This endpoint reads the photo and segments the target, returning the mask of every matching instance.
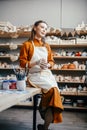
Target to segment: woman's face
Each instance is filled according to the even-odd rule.
[[[45,36],[47,32],[47,27],[46,23],[39,23],[39,25],[34,27],[35,32],[36,32],[35,36],[38,38],[42,38],[45,37]]]

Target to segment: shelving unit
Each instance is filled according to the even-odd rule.
[[[5,33],[0,33],[0,89],[2,89],[2,84],[4,80],[11,80],[15,79],[14,75],[13,66],[17,67],[19,64],[18,54],[20,50],[20,48],[23,42],[28,39],[28,37],[30,34],[30,32],[17,32],[16,34],[12,33],[8,33],[4,32]],[[27,106],[32,106],[33,104],[33,98],[29,98],[28,100],[21,102],[18,104],[16,105]],[[17,47],[16,49],[12,49],[11,50],[10,45],[12,46],[16,45]],[[12,62],[11,56],[12,56],[18,59],[16,59],[13,61]]]
[[[51,47],[53,52],[55,63],[55,64],[60,65],[56,68],[52,68],[51,70],[55,77],[57,79],[58,85],[61,91],[61,96],[65,97],[64,98],[64,108],[71,109],[75,109],[79,110],[79,109],[83,110],[87,110],[87,91],[83,92],[81,89],[81,91],[79,90],[78,92],[79,85],[81,85],[80,88],[82,85],[82,88],[85,87],[87,88],[87,84],[86,80],[87,80],[85,77],[85,80],[81,80],[75,81],[77,80],[72,80],[73,78],[78,77],[82,77],[84,74],[87,78],[87,56],[69,56],[56,54],[63,51],[67,51],[71,52],[74,51],[76,52],[81,51],[87,48],[87,44],[65,44],[67,45],[61,44],[50,44]],[[16,36],[15,38],[13,34],[9,33],[0,34],[0,54],[1,53],[1,51],[5,51],[5,54],[1,54],[0,55],[0,62],[6,62],[8,63],[8,67],[0,67],[0,76],[2,75],[7,76],[8,74],[12,74],[14,73],[12,67],[12,65],[16,65],[19,64],[18,60],[12,62],[10,58],[11,54],[15,55],[16,54],[19,52],[21,45],[21,43],[27,39],[30,34],[30,32],[18,32],[14,35]],[[86,67],[83,69],[81,68],[77,69],[61,69],[61,67],[58,67],[62,64],[71,63],[74,61],[78,61],[80,65],[81,64],[84,63]],[[32,106],[33,102],[31,98],[30,103],[29,101],[23,102],[17,105],[25,105]],[[13,50],[10,50],[9,46],[11,43],[12,41],[14,45],[17,45],[17,49]],[[58,80],[56,77],[57,76],[61,76],[59,75],[63,75],[63,78],[64,76],[66,80]],[[71,80],[67,80],[71,75]],[[73,89],[73,88],[75,88],[74,92]],[[78,101],[80,102],[82,103],[78,103]],[[70,89],[70,90],[68,89],[69,87]],[[67,91],[64,90],[66,89]],[[55,52],[57,53],[54,53]]]
[[[81,51],[81,52],[85,49],[87,48],[87,44],[80,44],[66,45],[52,44],[54,45],[50,45],[52,50],[53,50],[54,59],[55,61],[56,67],[55,67],[50,70],[54,73],[52,74],[59,76],[57,75],[62,75],[62,79],[63,77],[64,79],[63,78],[61,82],[58,77],[58,80],[56,77],[58,85],[61,91],[61,96],[65,97],[64,98],[63,105],[64,103],[64,108],[67,109],[75,109],[79,110],[79,109],[83,110],[87,110],[87,86],[86,79],[77,81],[76,80],[72,80],[72,78],[75,78],[75,76],[79,78],[80,77],[84,75],[85,75],[85,79],[86,77],[87,68],[86,64],[87,60],[87,56],[65,56],[65,53],[64,56],[60,54],[56,54],[59,52],[61,53],[62,50],[71,52],[74,51],[74,52]],[[70,68],[64,69],[62,69],[62,67],[64,64],[73,63],[75,61],[79,62],[79,64],[85,63],[85,67],[83,69],[79,68],[75,68],[71,69]],[[72,76],[70,81],[69,79],[70,75],[71,77]],[[84,88],[85,90],[83,91],[82,89]],[[67,77],[68,75],[68,79]],[[82,90],[79,90],[80,89]]]

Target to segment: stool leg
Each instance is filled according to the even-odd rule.
[[[33,130],[36,130],[36,116],[37,112],[36,114],[37,109],[38,97],[38,95],[35,95],[33,98],[34,103],[33,110]]]

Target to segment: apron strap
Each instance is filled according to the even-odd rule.
[[[33,40],[32,43],[35,48]]]

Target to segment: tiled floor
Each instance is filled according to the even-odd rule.
[[[33,113],[32,109],[20,108],[11,108],[9,109],[4,111],[0,113],[0,130],[32,130]],[[64,111],[63,114],[63,122],[59,124],[51,124],[50,127],[51,130],[87,130],[87,112],[76,112]],[[43,123],[43,121],[40,116],[37,110],[37,124],[39,123]]]

